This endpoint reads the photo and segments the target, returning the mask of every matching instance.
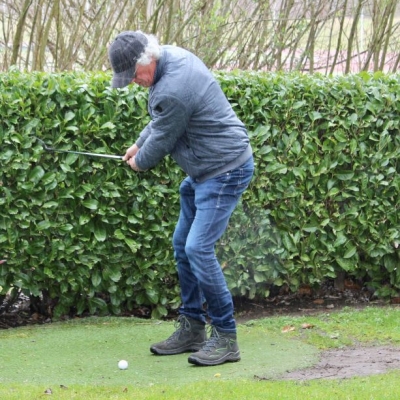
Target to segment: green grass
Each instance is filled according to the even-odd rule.
[[[64,389],[52,386],[53,396],[44,395],[45,387],[17,384],[0,387],[0,398],[8,400],[33,400],[47,398],[51,398],[59,400],[74,399],[96,400],[103,399],[113,400],[117,399],[158,400],[162,399],[175,400],[187,399],[194,400],[238,399],[243,400],[320,400],[324,399],[331,400],[398,400],[400,395],[398,384],[400,377],[400,373],[392,372],[388,374],[340,381],[330,380],[304,382],[260,381],[239,380],[235,381],[206,380],[179,386],[167,384],[151,386],[144,389],[131,384],[104,386],[106,387],[76,385]]]
[[[268,332],[273,333],[277,333],[282,326],[293,326],[296,330],[286,333],[286,336],[299,339],[303,342],[314,345],[320,349],[338,348],[359,343],[372,344],[380,344],[388,343],[400,345],[400,308],[392,307],[369,307],[365,309],[353,309],[348,307],[339,312],[322,313],[315,316],[269,318],[248,322],[250,324],[264,328]],[[303,324],[309,324],[314,327],[311,329],[302,329]]]
[[[162,339],[174,330],[172,323],[123,318],[92,318],[32,327],[27,327],[0,331],[0,399],[14,400],[46,398],[45,390],[52,389],[52,398],[61,399],[285,399],[400,399],[400,390],[398,383],[400,372],[396,371],[382,375],[344,380],[323,380],[303,382],[279,381],[279,375],[285,371],[305,367],[316,362],[319,349],[341,347],[357,343],[376,344],[397,344],[400,340],[400,330],[398,326],[400,308],[370,308],[362,310],[346,309],[340,312],[328,313],[307,317],[274,317],[251,321],[239,326],[239,337],[242,356],[242,362],[212,367],[196,367],[187,363],[188,354],[166,357],[152,356],[148,350],[151,343]],[[128,359],[129,369],[121,372],[117,367],[118,359]],[[282,328],[289,325],[296,329],[288,333],[282,333]],[[301,329],[304,323],[313,325],[313,329]]]

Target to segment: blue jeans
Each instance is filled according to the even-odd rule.
[[[205,314],[203,305],[205,299],[207,305],[207,312],[213,326],[222,332],[236,332],[236,325],[231,294],[228,289],[221,267],[215,255],[215,245],[227,228],[229,219],[241,196],[250,183],[254,169],[253,156],[244,164],[238,168],[200,183],[188,177],[180,184],[180,216],[173,237],[174,255],[176,259],[181,291],[182,305],[179,313],[198,320],[205,321]]]

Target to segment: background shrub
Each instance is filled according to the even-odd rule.
[[[171,237],[179,212],[178,186],[184,175],[168,156],[153,170],[136,174],[120,161],[88,158],[76,155],[44,152],[36,137],[57,148],[123,155],[149,120],[147,112],[147,92],[136,86],[116,91],[109,88],[109,75],[101,73],[29,74],[12,71],[0,76],[0,163],[0,245],[2,257],[8,256],[8,263],[0,265],[0,293],[23,290],[43,312],[50,312],[57,316],[71,312],[109,313],[118,314],[145,304],[156,318],[179,306],[179,289],[171,245]],[[294,74],[263,74],[230,72],[216,75],[235,110],[248,127],[255,155],[256,173],[216,250],[233,294],[250,298],[268,296],[271,285],[287,285],[294,291],[303,283],[315,285],[342,272],[363,280],[381,296],[395,295],[399,287],[399,151],[399,80],[397,75],[365,74],[336,77]]]

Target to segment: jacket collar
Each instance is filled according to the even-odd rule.
[[[163,75],[164,71],[164,67],[166,62],[165,57],[166,54],[164,50],[163,49],[159,60],[157,61],[154,76],[153,86],[160,80]]]

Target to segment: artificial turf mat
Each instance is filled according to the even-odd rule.
[[[77,384],[104,385],[131,384],[143,386],[161,384],[182,384],[209,379],[231,380],[236,379],[272,378],[286,371],[307,366],[316,362],[318,351],[313,347],[295,340],[288,339],[283,335],[272,334],[260,326],[238,325],[238,339],[242,358],[240,362],[211,367],[198,367],[187,363],[188,353],[172,356],[155,356],[150,353],[149,347],[153,343],[167,338],[175,329],[172,322],[149,321],[132,318],[88,318],[75,321],[54,323],[46,325],[16,328],[0,331],[0,383],[10,383],[15,382],[31,384],[66,385]],[[129,362],[128,370],[119,370],[117,364],[121,358]]]

